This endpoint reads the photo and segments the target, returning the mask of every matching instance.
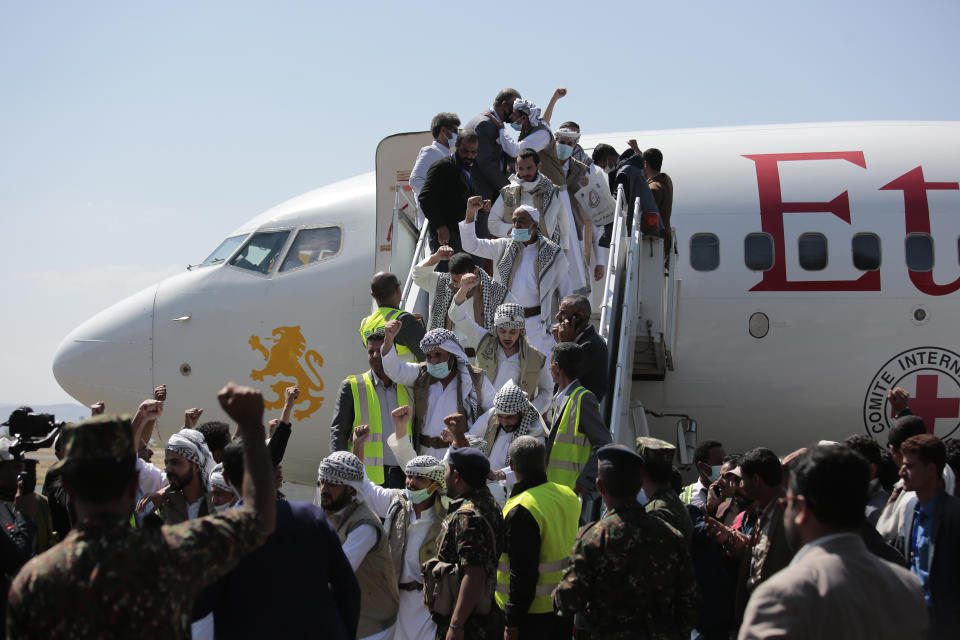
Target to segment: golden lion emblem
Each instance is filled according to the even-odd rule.
[[[297,404],[308,403],[305,408],[295,410],[294,417],[300,421],[313,414],[322,406],[324,397],[313,394],[323,390],[325,384],[317,370],[323,366],[323,358],[314,350],[305,350],[305,341],[300,326],[276,327],[268,339],[274,341],[269,350],[262,344],[260,337],[252,334],[248,342],[252,349],[262,354],[266,362],[264,369],[250,371],[251,380],[262,382],[267,376],[279,378],[269,387],[278,395],[275,400],[264,399],[265,409],[281,409],[284,404],[284,392],[287,387],[296,386],[301,390]]]

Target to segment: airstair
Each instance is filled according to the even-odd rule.
[[[632,215],[621,186],[617,193],[613,232],[599,315],[598,333],[606,340],[610,356],[609,365],[610,392],[601,407],[615,441],[632,446],[637,436],[648,435],[647,413],[651,413],[633,393],[636,381],[664,380],[675,367],[677,351],[677,315],[681,281],[676,278],[676,248],[664,256],[664,241],[657,232],[645,233],[643,215]],[[382,172],[378,163],[378,219],[388,223],[387,235],[390,249],[390,270],[403,277],[403,309],[427,318],[429,301],[427,292],[420,289],[413,281],[413,266],[430,255],[425,225],[422,230],[416,227],[416,202],[408,183],[409,171]],[[673,416],[681,419],[677,423],[677,445],[680,464],[687,464],[696,443],[696,423],[687,416]],[[387,194],[392,198],[392,219],[386,219]],[[647,219],[647,226],[656,229],[660,221]],[[635,202],[634,211],[642,211],[639,199]]]

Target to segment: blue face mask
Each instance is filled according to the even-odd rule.
[[[448,145],[451,150],[455,146],[458,135],[455,133],[451,133],[449,134],[448,135]]]
[[[416,490],[412,490],[406,487],[404,490],[406,496],[412,503],[417,504],[424,502],[431,496],[431,492],[429,488],[427,488]]]
[[[530,240],[530,230],[525,228],[513,228],[511,231],[511,238],[515,241],[522,243],[524,243]]]
[[[641,506],[647,505],[648,499],[645,493],[644,489],[641,488],[637,496],[637,500]]]
[[[564,161],[571,157],[574,149],[570,146],[565,144],[557,143],[556,146],[556,152],[559,160]]]
[[[520,122],[511,122],[510,125],[515,131],[520,131],[522,130],[522,126]]]
[[[715,466],[711,466],[711,471],[709,477],[709,482],[711,484],[720,478],[722,465]]]
[[[426,363],[427,372],[433,377],[439,379],[445,378],[450,372],[450,368],[449,361],[445,361],[437,364]]]

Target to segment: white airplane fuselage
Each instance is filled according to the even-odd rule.
[[[657,131],[585,136],[581,143],[588,150],[602,141],[622,146],[629,137],[662,150],[675,187],[672,218],[680,283],[674,368],[662,380],[634,382],[633,396],[653,411],[688,414],[699,422],[699,437],[720,439],[729,453],[763,445],[782,453],[820,439],[840,440],[853,433],[869,433],[885,443],[890,421],[885,390],[900,385],[913,394],[912,407],[944,438],[960,425],[960,349],[954,331],[960,285],[960,189],[960,122],[866,122]],[[130,412],[157,384],[166,383],[170,397],[159,430],[162,439],[180,427],[183,409],[204,407],[204,419],[224,419],[214,395],[228,379],[262,389],[268,402],[268,417],[278,417],[285,386],[297,384],[302,391],[284,464],[286,479],[312,486],[318,463],[329,451],[329,428],[342,378],[368,369],[358,333],[359,320],[370,312],[369,279],[383,265],[391,211],[376,210],[375,175],[370,173],[314,190],[273,208],[228,235],[250,241],[256,233],[288,232],[264,274],[237,260],[245,251],[255,262],[257,254],[240,245],[222,261],[171,277],[101,312],[68,335],[55,355],[54,372],[60,385],[81,403],[105,400],[109,408]],[[310,251],[288,256],[299,229],[339,227],[339,248],[313,263]],[[762,272],[745,264],[745,237],[765,233],[773,264]],[[860,260],[879,244],[879,268],[860,269],[853,264],[855,235]],[[675,440],[674,418],[650,420],[651,435]],[[698,253],[700,270],[691,265],[692,242],[708,241],[712,233],[718,249]],[[823,262],[816,250],[826,241],[826,265],[820,270],[803,269],[799,259]]]

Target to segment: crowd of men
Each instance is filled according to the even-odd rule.
[[[607,345],[592,326],[591,283],[602,278],[610,235],[609,198],[621,184],[646,212],[659,211],[666,245],[673,188],[658,150],[597,145],[587,157],[575,122],[551,129],[552,110],[566,91],[557,89],[545,112],[509,88],[463,128],[456,114],[440,113],[432,121],[433,144],[421,150],[410,177],[431,242],[431,255],[414,267],[413,277],[430,298],[427,318],[403,311],[401,282],[393,273],[376,273],[370,285],[375,311],[358,322],[369,369],[343,378],[330,431],[330,455],[319,462],[315,503],[288,501],[281,491],[283,459],[300,390],[289,387],[280,416],[265,427],[261,392],[230,383],[219,392],[219,405],[235,424],[201,420],[203,409],[191,409],[164,447],[163,469],[151,463],[150,441],[167,398],[162,385],[128,417],[109,417],[99,402],[91,419],[62,430],[41,497],[17,479],[23,461],[12,440],[0,439],[0,504],[4,505],[3,571],[10,580],[5,626],[9,637],[302,637],[391,639],[664,638],[950,638],[960,626],[960,499],[955,497],[960,446],[939,441],[909,408],[909,394],[897,388],[888,397],[897,417],[885,448],[864,434],[778,456],[764,446],[730,456],[718,440],[702,441],[693,454],[698,479],[683,487],[673,445],[650,436],[615,445],[600,408],[609,390]],[[577,197],[600,177],[605,198]]]

